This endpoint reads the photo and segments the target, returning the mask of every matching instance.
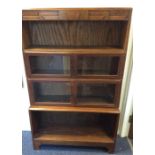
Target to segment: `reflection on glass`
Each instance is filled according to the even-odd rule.
[[[119,58],[117,57],[100,56],[99,57],[95,56],[79,56],[78,59],[78,74],[83,75],[91,74],[92,75],[116,75],[117,73],[118,64]]]
[[[78,99],[78,103],[80,103],[80,102],[84,104],[84,103],[91,104],[97,104],[108,103],[113,104],[115,91],[115,85],[113,84],[104,84],[100,83],[102,84],[78,84],[78,96],[77,94]]]
[[[51,102],[49,101],[58,102],[56,101],[61,102],[69,102],[70,98],[70,93],[71,95],[70,88],[70,83],[60,82],[35,82],[34,81],[33,86],[35,97],[35,101],[42,102]]]
[[[70,74],[70,60],[69,56],[61,56],[55,55],[53,56],[30,56],[30,62],[31,70],[32,74]]]

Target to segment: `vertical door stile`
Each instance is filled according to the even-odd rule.
[[[73,55],[70,56],[70,70],[71,78],[75,78],[77,75],[77,56],[73,54]],[[72,80],[71,83],[71,104],[74,105],[76,104],[77,100],[77,84],[76,80]]]

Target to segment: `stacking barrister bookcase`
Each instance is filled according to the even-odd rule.
[[[30,105],[29,111],[34,149],[39,149],[41,144],[63,145],[82,146],[101,147],[106,148],[109,152],[113,152],[116,141],[119,118],[119,106],[120,94],[128,42],[129,31],[131,15],[131,8],[94,8],[58,9],[41,9],[23,10],[22,15],[23,49],[23,53],[31,107]]]

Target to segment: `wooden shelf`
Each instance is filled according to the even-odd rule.
[[[28,80],[33,81],[54,81],[67,82],[71,82],[75,81],[77,82],[92,83],[90,82],[98,83],[102,83],[100,82],[107,83],[112,83],[116,84],[117,82],[118,84],[123,80],[119,79],[97,79],[97,80],[93,78],[88,79],[84,78],[78,78],[80,77],[76,78],[72,78],[68,77],[63,78],[62,76],[62,78],[58,77],[51,77],[53,78],[46,77],[48,78],[44,77],[37,77],[33,78],[28,78]]]
[[[60,143],[67,142],[71,144],[73,143],[71,142],[75,142],[96,143],[112,143],[115,141],[110,137],[109,137],[107,133],[100,127],[81,127],[77,126],[77,127],[58,126],[54,126],[50,128],[46,128],[39,131],[39,133],[35,134],[34,139],[34,140],[43,141],[48,141]]]
[[[68,55],[73,54],[88,55],[86,54],[90,55],[93,54],[98,55],[96,54],[103,55],[124,55],[125,53],[123,49],[117,48],[26,48],[28,49],[24,49],[24,53],[27,54],[44,54],[42,55],[47,54],[61,54]]]
[[[32,111],[48,111],[63,112],[81,112],[96,113],[109,113],[118,114],[120,113],[119,109],[113,108],[99,108],[81,107],[83,108],[79,107],[63,106],[42,106],[36,105],[38,106],[33,105],[31,106],[30,106],[29,110]]]

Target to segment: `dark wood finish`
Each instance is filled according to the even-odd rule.
[[[54,144],[69,145],[73,145],[78,146],[76,145],[85,146],[92,146],[105,147],[109,149],[110,152],[114,142],[115,130],[111,130],[114,128],[118,125],[117,122],[119,115],[120,114],[104,113],[102,110],[101,113],[81,111],[77,112],[73,111],[54,111],[56,110],[50,108],[50,111],[42,111],[34,110],[34,108],[30,108],[30,114],[31,118],[37,122],[37,126],[33,126],[32,131],[33,129],[33,133],[34,139],[33,141],[35,149],[39,149],[40,145],[45,144]]]
[[[27,10],[23,10],[23,16],[22,16],[24,21],[45,20],[66,20],[87,20],[85,21],[92,20],[127,20],[130,18],[131,10],[133,9],[129,8],[86,8],[82,9],[74,8],[70,9],[72,8],[64,8],[62,9],[57,8],[53,9],[41,9]]]
[[[109,153],[113,153],[115,148],[119,118],[119,104],[122,81],[127,50],[132,8],[63,8],[41,9],[23,10],[22,15],[23,54],[30,98],[30,105],[29,112],[31,125],[33,145],[34,149],[39,149],[41,144],[67,145],[101,147],[107,148]]]
[[[77,96],[76,98],[77,94],[77,83],[78,82],[75,81],[71,82],[71,104],[74,105],[77,103]]]
[[[112,107],[118,107],[119,103],[119,98],[121,87],[121,80],[107,79],[97,79],[73,78],[31,78],[29,79],[28,80],[28,84],[30,89],[29,93],[31,102],[31,105],[62,105],[79,106],[83,107],[84,106],[89,106]],[[33,84],[36,82],[43,83],[41,82],[48,83],[54,82],[59,83],[68,83],[71,85],[70,92],[71,90],[70,102],[62,102],[61,100],[56,102],[57,101],[46,101],[46,100],[41,102],[37,101],[36,102],[34,97],[35,95]],[[87,84],[91,86],[91,84],[101,85],[102,84],[109,85],[113,85],[114,87],[114,97],[113,102],[109,104],[110,103],[100,100],[102,101],[97,100],[95,103],[95,101],[79,102],[77,100],[77,85],[80,84]],[[97,88],[96,90],[94,89],[95,92],[102,94],[99,92],[97,92]],[[54,88],[49,88],[48,86],[48,90],[51,89],[51,90]],[[104,88],[103,91],[104,93]]]
[[[53,54],[57,54],[70,55],[74,54],[87,55],[95,54],[100,55],[111,55],[109,56],[121,55],[125,54],[123,49],[117,48],[75,48],[77,49],[73,48],[28,48],[24,49],[24,51],[25,54],[36,55],[36,54],[39,55],[49,54],[49,55]]]
[[[92,48],[99,47],[103,48],[107,47],[122,48],[124,43],[124,39],[122,39],[122,35],[123,37],[125,32],[124,30],[126,30],[127,22],[121,21],[45,21],[47,22],[35,21],[36,22],[30,21],[32,22],[25,23],[29,25],[30,36],[31,42],[30,47],[44,47],[61,48],[59,47],[66,48],[66,47],[73,48],[82,48],[80,47],[87,48]]]
[[[22,47],[23,51],[24,49],[29,47],[30,45],[30,39],[29,41],[30,35],[28,23],[26,23],[22,22],[22,35],[24,36],[22,40]]]
[[[123,50],[117,49],[75,49],[75,52],[74,49],[31,49],[27,49],[25,50],[24,51],[24,56],[27,67],[27,73],[28,77],[46,77],[44,76],[51,77],[74,77],[97,78],[121,78],[123,74],[123,67],[122,69],[123,64],[125,61],[125,53],[123,53]],[[67,63],[70,64],[70,73],[66,74],[55,74],[43,73],[45,74],[35,73],[35,74],[31,72],[30,58],[33,57],[51,57],[54,56],[60,56],[67,57],[71,60]],[[97,62],[97,58],[101,60],[100,58],[109,59],[109,65],[111,65],[111,72],[109,68],[109,73],[104,73],[100,74],[96,73],[92,74],[86,73],[88,74],[79,74],[78,71],[78,65],[80,61],[80,57],[90,58],[89,59],[89,63],[87,64],[93,66],[91,67],[96,67],[91,62],[90,60],[94,61],[93,57],[96,58],[96,62]],[[108,61],[107,61],[104,63],[103,64],[104,60],[101,61],[102,65],[108,63]],[[99,65],[101,70],[100,62],[98,62],[98,67]],[[115,69],[117,71],[112,71]],[[85,64],[86,65],[87,61]],[[110,73],[113,72],[115,73]]]
[[[94,108],[88,107],[82,107],[84,108],[78,107],[62,106],[58,107],[60,106],[43,106],[39,105],[41,106],[32,105],[29,109],[29,110],[34,111],[54,111],[58,112],[56,111],[62,112],[60,111],[65,112],[82,112],[86,113],[84,112],[91,113],[107,113],[118,114],[120,113],[119,109],[113,108],[102,108],[92,107]]]
[[[85,79],[87,78],[70,78],[68,77],[66,78],[60,77],[59,78],[55,77],[57,78],[53,77],[54,78],[48,77],[49,78],[45,77],[36,77],[34,78],[27,78],[28,80],[35,81],[54,81],[67,82],[71,82],[75,81],[79,82],[92,83],[90,82],[94,83],[98,83],[102,82],[107,83],[111,83],[116,84],[114,83],[119,83],[123,80],[119,79],[105,79],[101,78],[96,80],[95,78]]]
[[[130,122],[130,126],[129,130],[128,137],[132,144],[133,146],[133,113],[130,117],[129,122]]]

